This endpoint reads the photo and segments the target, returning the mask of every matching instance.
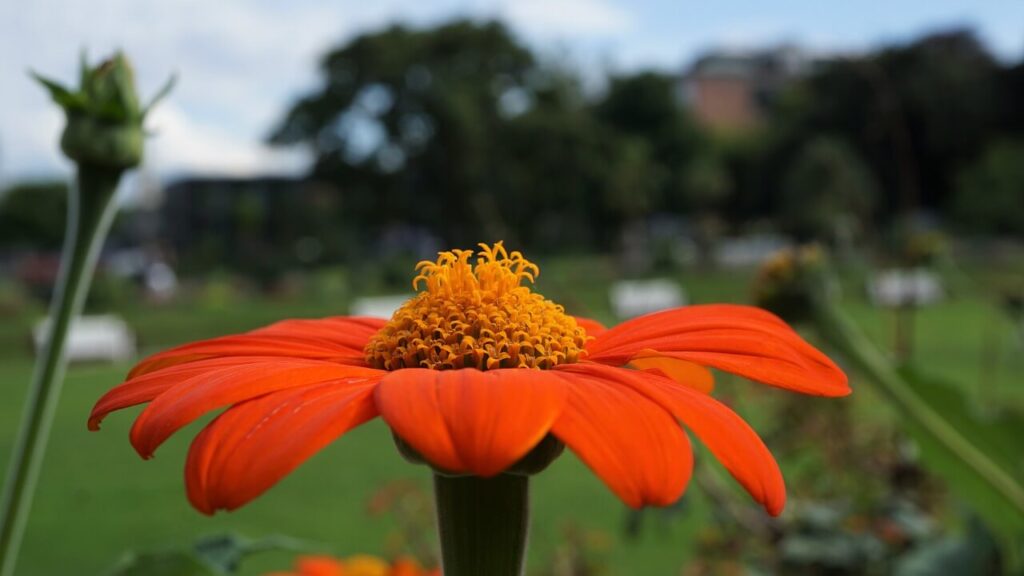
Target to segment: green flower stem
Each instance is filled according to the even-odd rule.
[[[12,576],[44,456],[48,438],[59,397],[66,365],[65,344],[70,324],[80,313],[87,295],[99,253],[116,211],[116,204],[113,199],[122,170],[83,164],[78,169],[76,189],[69,194],[67,225],[60,272],[51,303],[49,328],[43,348],[37,362],[22,421],[5,482],[0,518],[0,576]]]
[[[529,524],[529,479],[526,475],[504,474],[488,479],[470,476],[453,477],[434,474],[434,483],[444,576],[522,576],[524,568]]]
[[[1014,478],[993,461],[958,430],[919,397],[893,368],[892,364],[844,314],[833,303],[819,303],[814,306],[815,326],[824,338],[851,361],[877,385],[876,389],[888,399],[904,416],[911,419],[926,430],[966,464],[974,469],[1022,513],[1024,513],[1024,491]]]

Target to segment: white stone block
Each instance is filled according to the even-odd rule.
[[[71,324],[66,340],[66,355],[69,362],[107,361],[112,362],[124,362],[134,359],[137,354],[136,339],[134,333],[123,319],[114,315],[81,316]],[[33,338],[36,354],[40,353],[50,329],[50,319],[44,319],[36,324],[33,330]]]
[[[650,280],[625,280],[617,282],[610,287],[610,298],[614,314],[621,318],[630,318],[657,311],[686,305],[687,301],[686,295],[683,289],[677,282],[667,279],[652,279]]]
[[[366,316],[390,319],[394,312],[403,304],[412,297],[409,295],[386,295],[382,296],[362,297],[354,300],[350,307],[350,314],[354,316]]]
[[[921,269],[892,269],[877,273],[868,281],[868,293],[873,303],[879,306],[892,307],[911,305],[918,306],[935,304],[945,299],[945,292],[938,276],[929,270]]]

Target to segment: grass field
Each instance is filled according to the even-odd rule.
[[[322,543],[341,553],[382,552],[396,525],[390,518],[366,514],[367,499],[385,482],[408,477],[429,489],[428,471],[407,463],[396,454],[387,429],[378,422],[359,429],[322,452],[254,503],[236,512],[208,518],[196,513],[184,499],[182,473],[184,454],[198,424],[174,436],[151,461],[141,461],[126,442],[132,414],[111,415],[101,433],[87,433],[84,421],[93,402],[122,377],[128,366],[78,366],[69,371],[22,555],[19,575],[100,574],[124,551],[185,544],[202,535],[232,530],[252,537],[281,533]],[[569,453],[535,480],[531,563],[548,559],[568,526],[597,534],[612,574],[677,574],[691,554],[693,538],[707,517],[708,502],[696,486],[683,499],[688,513],[676,516],[663,530],[649,530],[633,541],[622,536],[627,510]],[[945,304],[919,312],[916,324],[916,360],[929,371],[976,387],[981,373],[994,374],[984,385],[986,394],[1002,402],[1024,402],[1019,374],[1024,373],[1021,343],[1014,340],[1009,326],[983,298],[967,293]],[[251,328],[282,317],[313,316],[343,312],[344,305],[330,300],[277,301],[253,299],[222,308],[182,306],[150,309],[129,306],[117,311],[129,319],[148,352],[186,340]],[[6,466],[32,364],[24,350],[28,313],[0,321],[0,462]],[[558,261],[546,266],[539,287],[547,296],[566,304],[570,311],[610,320],[606,295],[613,268],[602,260]],[[693,302],[744,301],[749,289],[748,273],[713,273],[682,277]],[[850,296],[846,306],[866,331],[885,347],[889,341],[891,315]],[[287,566],[288,555],[270,552],[245,563],[243,575]],[[890,416],[873,405],[870,394],[855,394],[850,400],[861,411],[883,421]],[[774,416],[750,402],[738,407],[756,426]],[[982,372],[983,347],[997,343],[996,370]],[[782,458],[783,473],[799,475],[797,458]],[[856,461],[847,469],[835,471],[836,479],[857,473]],[[746,384],[727,390],[742,397]],[[736,501],[746,505],[750,499],[737,491]],[[808,409],[825,400],[806,399]],[[702,458],[697,466],[714,466],[708,458]],[[984,336],[995,328],[996,339]]]

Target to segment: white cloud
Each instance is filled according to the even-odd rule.
[[[231,175],[238,176],[256,173],[296,173],[307,165],[307,156],[297,149],[285,150],[270,147],[257,140],[242,137],[216,125],[197,122],[176,104],[169,103],[156,109],[147,125],[152,129],[153,135],[147,142],[146,168],[161,174],[186,173],[196,175]]]
[[[62,172],[70,173],[71,165],[63,160],[59,149],[59,139],[64,122],[62,113],[52,106],[28,106],[13,104],[13,109],[8,108],[0,96],[0,106],[8,109],[0,111],[0,189],[13,177],[40,177]],[[36,99],[46,102],[48,98],[41,89],[37,89]]]
[[[93,0],[87,3],[68,0],[40,0],[32,2],[0,3],[0,86],[0,178],[6,180],[67,170],[56,144],[62,124],[60,114],[25,73],[29,67],[71,84],[77,79],[78,50],[87,45],[92,60],[123,48],[134,61],[143,98],[153,93],[171,72],[179,72],[180,81],[170,98],[158,107],[153,124],[161,124],[162,137],[148,143],[151,166],[159,174],[183,170],[231,173],[300,167],[295,153],[285,154],[268,149],[261,141],[295,96],[314,82],[317,57],[329,46],[365,26],[384,22],[390,12],[353,1],[330,4],[315,2],[271,3],[258,0],[209,2],[199,0],[155,1],[121,0]]]
[[[635,26],[634,14],[603,0],[509,0],[497,11],[515,25],[529,32],[562,37],[575,36],[597,36],[628,33]]]
[[[69,82],[76,77],[77,52],[87,46],[94,59],[122,47],[136,63],[142,95],[152,94],[172,70],[180,73],[180,83],[154,120],[161,124],[162,135],[150,143],[152,168],[160,174],[170,170],[240,172],[301,165],[290,155],[271,150],[260,142],[292,101],[315,83],[318,56],[354,34],[398,20],[415,24],[433,23],[456,16],[499,17],[540,48],[568,48],[584,66],[599,70],[608,62],[626,69],[655,64],[674,70],[703,48],[719,45],[746,45],[789,39],[823,48],[868,46],[891,34],[900,37],[930,22],[973,22],[1005,57],[1020,55],[1024,42],[1019,30],[1020,5],[1008,14],[1005,2],[976,2],[970,10],[941,2],[901,3],[873,2],[823,6],[811,0],[794,0],[765,17],[752,0],[722,0],[713,6],[670,0],[633,3],[625,0],[299,0],[15,0],[0,2],[0,171],[0,179],[69,171],[56,146],[62,120],[43,92],[24,74],[29,67]]]

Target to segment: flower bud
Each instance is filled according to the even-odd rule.
[[[764,263],[758,272],[754,284],[754,304],[773,312],[790,322],[800,322],[808,319],[815,306],[829,301],[837,288],[830,276],[826,253],[819,245],[813,244],[793,249],[785,249],[775,254]]]
[[[133,72],[127,59],[120,52],[96,67],[89,67],[83,58],[80,85],[77,91],[72,91],[56,82],[35,74],[36,79],[48,89],[54,101],[64,110],[67,122],[61,139],[61,148],[66,155],[77,163],[122,170],[136,166],[142,161],[145,135],[143,124],[147,113],[158,100],[167,94],[173,85],[173,78],[165,85],[149,105],[142,107],[136,92]]]
[[[929,266],[935,264],[943,258],[949,251],[948,239],[940,232],[934,231],[924,231],[910,234],[905,243],[904,254],[906,263],[911,266]]]

